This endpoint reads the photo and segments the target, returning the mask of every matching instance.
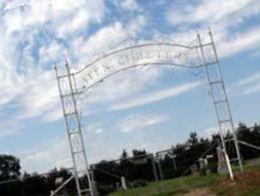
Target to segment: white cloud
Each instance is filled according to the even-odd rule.
[[[55,77],[54,71],[50,70],[52,71],[41,73],[34,72],[35,76],[32,77],[27,83],[21,96],[17,102],[20,104],[19,117],[23,119],[35,117],[41,117],[46,120],[48,119],[52,121],[62,116],[60,102],[58,92],[57,83]],[[56,113],[59,116],[54,116]],[[51,120],[49,115],[53,118]],[[60,111],[59,113],[54,111]]]
[[[46,66],[50,66],[51,63],[52,67],[55,62],[56,64],[61,62],[64,60],[64,56],[68,53],[68,50],[65,49],[63,45],[60,44],[55,40],[48,45],[42,46],[39,50],[39,54],[41,58],[40,59],[40,63],[42,66],[43,68],[46,64]]]
[[[133,114],[135,115],[130,115],[123,119],[119,121],[118,126],[120,130],[120,131],[124,132],[139,131],[141,130],[139,129],[145,129],[145,128],[153,125],[160,124],[168,120],[168,117],[164,115],[143,114]]]
[[[246,95],[254,93],[260,92],[260,84],[258,81],[258,83],[249,87],[247,88],[249,89],[247,89],[242,93]]]
[[[72,53],[74,51],[76,56],[76,54],[80,57],[79,60],[79,64],[82,64],[88,62],[90,56],[96,54],[100,52],[105,52],[110,48],[116,45],[121,40],[126,37],[127,33],[127,32],[123,27],[123,25],[119,22],[117,22],[112,25],[106,26],[102,28],[94,34],[92,35],[87,39],[83,36],[78,37],[78,38],[73,41],[72,49]]]
[[[130,22],[128,26],[128,31],[130,34],[130,35],[134,36],[139,32],[141,32],[143,28],[147,25],[148,21],[148,18],[143,15],[139,15],[131,21]]]
[[[148,86],[154,84],[162,72],[161,69],[156,68],[152,67],[154,68],[142,69],[136,69],[125,71],[124,73],[116,75],[97,86],[92,90],[90,95],[88,98],[88,102],[93,103],[99,103],[111,101],[117,101],[121,99],[129,97],[132,93],[137,93],[143,90]]]
[[[110,108],[113,110],[121,110],[139,106],[144,105],[155,102],[172,97],[180,95],[189,91],[200,86],[203,83],[200,81],[194,81],[196,82],[186,83],[182,84],[176,87],[171,88],[169,89],[156,91],[145,95],[146,96],[141,97],[125,102],[114,105]]]
[[[131,34],[141,32],[143,27],[150,23],[145,15],[137,15],[127,24],[116,22],[103,27],[87,37],[81,33],[87,31],[91,23],[100,23],[105,16],[105,0],[94,1],[78,0],[50,0],[30,1],[20,0],[14,1],[2,0],[0,4],[0,10],[13,10],[1,14],[0,23],[0,72],[0,88],[1,92],[0,99],[0,107],[1,113],[9,103],[14,103],[20,120],[37,117],[46,122],[51,122],[61,117],[61,107],[54,72],[50,69],[53,62],[60,64],[66,56],[70,61],[74,69],[87,63],[90,55],[105,51],[117,44]],[[231,39],[227,28],[242,22],[245,18],[259,12],[259,1],[214,1],[203,1],[203,5],[189,7],[195,12],[186,12],[182,10],[175,10],[176,18],[171,18],[172,25],[178,25],[184,24],[188,26],[184,32],[194,23],[202,23],[203,28],[211,23],[215,24],[217,39],[225,43],[218,45],[224,51],[222,55],[229,55],[259,46],[259,28],[252,28],[241,33],[236,33]],[[146,69],[144,70],[130,71],[123,75],[120,74],[108,80],[92,91],[88,101],[94,104],[105,102],[112,102],[122,98],[126,98],[132,93],[137,93],[141,91],[148,85],[153,84],[161,73],[159,69]],[[47,142],[25,154],[22,159],[22,163],[30,171],[37,167],[40,171],[53,166],[71,166],[67,137],[61,137],[51,141]],[[184,84],[185,88],[181,86],[152,93],[146,96],[123,103],[113,105],[112,109],[125,109],[147,104],[181,94],[195,88],[197,84]],[[125,119],[121,121],[122,131],[130,131],[164,122],[168,119],[164,115],[143,115],[139,114]],[[104,138],[94,142],[90,142],[91,148],[91,160],[97,160],[104,156],[114,156],[116,149],[110,149],[103,154],[94,149],[98,146],[104,145],[108,138]],[[0,127],[0,138],[19,133],[21,127],[18,128],[13,121],[20,122],[17,118],[12,121],[2,123]],[[136,11],[142,11],[136,0],[131,0],[120,1],[123,10]],[[88,127],[91,133],[99,134],[98,136],[104,135],[103,126],[99,124]],[[242,85],[251,85],[251,92],[248,88],[247,93],[259,92],[256,79],[254,83],[247,81]],[[134,147],[138,145],[148,147],[155,146],[141,140],[131,146]],[[219,15],[212,12],[212,8],[218,11]],[[15,9],[21,5],[24,9]],[[184,35],[189,39],[190,33]],[[223,10],[223,6],[229,8]],[[27,3],[31,5],[22,6]],[[219,3],[224,5],[218,7]]]
[[[169,23],[173,25],[178,27],[178,31],[182,34],[187,34],[191,28],[194,32],[194,25],[196,30],[201,31],[209,27],[213,28],[214,37],[217,44],[218,51],[221,57],[225,57],[236,54],[240,52],[245,51],[251,49],[259,49],[259,25],[250,26],[245,30],[234,30],[234,28],[242,24],[246,20],[260,12],[260,2],[256,0],[232,0],[228,1],[222,0],[201,0],[196,3],[186,2],[178,3],[178,1],[173,3],[168,10],[166,17]]]
[[[237,33],[235,34],[231,37],[225,37],[218,45],[218,50],[220,54],[222,57],[227,56],[233,55],[244,51],[256,49],[260,50],[260,35],[259,37],[260,31],[260,26],[256,27],[254,27],[242,33]]]
[[[101,124],[102,123],[96,123],[98,122],[94,123],[90,125],[87,126],[86,129],[88,132],[95,134],[101,134],[103,132],[103,128]],[[84,125],[83,126],[84,128]]]
[[[70,156],[69,143],[67,137],[63,136],[59,136],[61,137],[52,138],[46,142],[36,146],[34,146],[29,150],[21,152],[16,155],[21,158],[21,165],[26,171],[31,173],[35,171],[40,172],[46,172],[55,167],[64,167],[68,168],[72,167],[71,154]],[[152,140],[148,138],[144,138],[136,140],[130,141],[132,140],[126,137],[121,138],[121,142],[118,142],[117,138],[112,135],[99,134],[95,139],[90,138],[89,132],[85,132],[89,137],[84,137],[86,146],[88,161],[89,164],[96,163],[101,160],[105,160],[118,159],[121,152],[124,149],[130,150],[138,148],[139,149],[144,149],[151,150],[155,152],[158,148],[162,149],[168,148],[173,140],[168,141],[156,140],[157,139]],[[142,118],[146,122],[135,123],[136,128],[141,128],[143,129],[153,125],[162,123],[168,120],[168,117],[163,115],[143,115],[139,114],[134,116]]]
[[[139,10],[141,9],[138,4],[136,0],[119,0],[120,4],[120,5],[124,10],[128,10],[132,11]]]
[[[21,105],[23,117],[30,117],[41,116],[45,120],[57,119],[62,115],[58,111],[60,108],[55,79],[51,76],[54,72],[44,71],[53,62],[61,62],[64,56],[71,55],[70,59],[77,58],[79,66],[88,61],[89,56],[87,54],[100,52],[110,48],[131,33],[138,31],[144,27],[148,22],[146,17],[139,15],[135,18],[125,28],[119,21],[112,24],[101,29],[87,39],[83,36],[70,36],[74,31],[76,35],[80,30],[88,28],[90,22],[100,22],[104,16],[105,8],[105,1],[89,2],[82,0],[77,1],[73,0],[59,0],[55,1],[14,1],[10,2],[6,1],[2,2],[1,8],[8,9],[12,9],[19,6],[23,6],[25,3],[32,4],[20,9],[15,9],[11,12],[6,12],[3,16],[0,23],[3,27],[0,31],[2,38],[0,41],[0,77],[2,81],[0,85],[1,92],[5,92],[0,97],[0,109],[12,101],[19,97],[18,103]],[[155,74],[147,74],[142,77],[132,75],[128,77],[126,76],[115,93],[107,93],[106,89],[115,89],[110,87],[114,86],[116,82],[111,82],[98,90],[99,92],[95,98],[107,95],[107,100],[112,100],[121,96],[123,91],[131,86],[131,90],[128,94],[142,90],[147,83]],[[223,55],[228,55],[242,49],[249,48],[254,44],[259,46],[259,28],[249,30],[245,34],[239,34],[234,38],[225,37],[226,42],[219,47],[224,49]],[[216,14],[209,20],[216,21],[221,21],[220,18],[229,18],[230,14],[236,13],[242,9],[244,10],[242,15],[247,16],[250,12],[254,13],[258,11],[256,1],[247,1],[237,4],[233,1],[228,3],[220,2],[220,4],[231,9],[222,9],[218,18]],[[69,49],[64,45],[57,41],[56,37],[47,37],[44,44],[40,44],[39,48],[35,49],[37,34],[40,33],[40,29],[47,29],[58,37],[64,37],[69,36],[71,44]],[[201,5],[190,7],[198,13],[199,18],[193,18],[197,21],[203,21],[209,18],[207,14],[201,11],[205,8],[211,8],[215,7],[216,2],[212,1],[209,2],[203,1]],[[139,9],[137,2],[128,0],[120,2],[125,9]],[[39,62],[35,58],[36,52],[39,56]],[[18,49],[20,45],[26,45],[23,49]],[[176,14],[182,15],[181,8]],[[27,74],[20,74],[21,69]],[[191,21],[186,19],[185,23]],[[103,101],[104,99],[99,98],[98,100]],[[115,76],[115,81],[119,81]],[[231,50],[229,46],[233,46]]]
[[[62,62],[69,50],[73,50],[75,48],[68,48],[57,38],[68,36],[73,40],[78,31],[86,30],[91,22],[100,22],[103,18],[105,2],[102,0],[97,2],[81,0],[54,0],[56,1],[47,0],[45,1],[7,1],[1,2],[0,8],[4,10],[1,14],[0,24],[2,28],[0,30],[1,37],[0,42],[0,77],[1,81],[0,88],[1,92],[3,92],[0,96],[0,111],[11,102],[16,102],[19,118],[23,118],[39,117],[48,122],[55,120],[61,116],[60,100],[59,99],[54,71],[50,70],[54,62],[58,63]],[[66,28],[60,28],[66,24]]]
[[[102,0],[94,2],[93,1],[77,0],[56,0],[54,1],[48,0],[44,1],[28,2],[13,3],[6,4],[6,9],[8,10],[13,9],[5,14],[4,17],[5,25],[7,29],[7,32],[11,33],[18,30],[18,31],[25,30],[28,26],[42,25],[50,21],[53,27],[62,25],[62,22],[66,23],[67,27],[70,26],[70,28],[62,28],[67,34],[73,30],[78,30],[86,27],[90,22],[95,21],[100,21],[103,16],[104,10],[104,1]],[[23,9],[19,9],[19,5],[25,8]],[[23,5],[28,5],[24,7]],[[18,8],[14,10],[13,8]]]
[[[62,23],[55,24],[55,26],[58,37],[63,37],[68,35],[66,34],[72,34],[70,33],[76,32],[80,30],[84,30],[88,27],[91,22],[101,22],[102,18],[104,17],[105,7],[105,2],[104,0],[96,1],[87,1],[83,0],[79,1],[71,0],[74,5],[78,5],[74,9],[73,6],[68,6],[70,9],[70,11],[73,10],[73,14],[69,14],[73,16],[68,18]],[[62,0],[62,4],[64,3]]]
[[[255,73],[239,81],[236,86],[236,89],[239,89],[239,93],[240,92],[244,95],[248,95],[254,93],[260,92],[260,72],[256,72],[258,73]]]
[[[24,169],[28,172],[45,172],[56,167],[72,167],[72,162],[71,160],[69,146],[67,137],[63,136],[62,137],[58,137],[51,140],[45,143],[26,151],[19,154],[19,157],[21,157],[21,164]]]
[[[219,132],[219,127],[217,126],[210,126],[212,127],[208,127],[204,129],[202,129],[202,130],[198,132],[200,137],[202,137],[211,138],[212,134],[218,134]]]
[[[19,119],[23,119],[36,117],[40,117],[43,121],[50,122],[58,119],[62,116],[56,81],[53,70],[50,70],[54,63],[59,64],[63,63],[64,58],[71,59],[71,67],[78,67],[83,65],[88,61],[90,56],[97,53],[106,51],[127,37],[129,31],[137,31],[146,23],[146,19],[142,16],[138,16],[129,27],[123,27],[122,23],[118,22],[104,27],[99,30],[87,38],[81,34],[82,31],[86,31],[92,22],[98,23],[102,21],[105,11],[105,1],[66,0],[26,1],[6,1],[1,4],[1,9],[10,10],[3,13],[0,24],[3,28],[0,29],[1,36],[0,43],[0,77],[3,82],[0,84],[0,88],[3,93],[0,97],[0,111],[13,101],[17,104]],[[127,88],[132,80],[131,77],[125,77],[127,81],[123,82]],[[101,95],[103,90],[100,89],[100,93],[96,97],[106,95],[107,90]],[[115,96],[109,96],[108,100],[111,100],[119,95],[117,92]],[[116,84],[114,82],[110,82],[107,86]],[[131,2],[132,6],[137,6]],[[137,89],[133,87],[133,92]],[[103,101],[103,99],[98,100]]]
[[[234,15],[239,14],[239,16],[247,16],[252,14],[260,10],[258,6],[259,6],[259,2],[256,0],[231,0],[227,1],[223,0],[202,0],[195,4],[193,4],[190,2],[174,3],[167,13],[167,17],[168,21],[174,25],[191,25],[195,23],[200,23],[215,24],[219,22],[223,22],[225,20],[230,20],[230,16]],[[232,19],[233,23],[237,22],[237,19]]]
[[[87,38],[83,35],[79,36],[72,40],[71,48],[70,52],[70,56],[77,57],[77,63],[76,61],[77,66],[83,66],[87,63],[96,58],[98,58],[105,54],[112,49],[114,49],[133,36],[141,32],[148,22],[148,18],[142,15],[139,15],[128,22],[130,23],[126,25],[120,22],[115,22],[106,26],[104,26],[100,29],[91,35]]]
[[[259,80],[260,80],[260,72],[256,72],[258,73],[255,73],[241,80],[236,84],[240,85],[245,85],[256,82]]]
[[[251,76],[239,82],[239,84],[244,86],[244,92],[243,90],[242,94],[246,95],[254,93],[260,92],[260,73],[256,73]]]
[[[72,159],[70,152],[69,143],[68,139],[66,135],[55,137],[36,146],[34,146],[30,149],[19,153],[16,155],[21,158],[21,165],[26,171],[31,173],[36,171],[41,173],[46,172],[56,167],[62,167],[69,168],[73,166]],[[107,148],[106,150],[98,151],[101,149],[96,146],[104,146],[108,139],[101,136],[103,135],[98,135],[98,137],[95,137],[95,142],[90,141],[85,139],[85,143],[89,164],[99,161],[104,157],[109,158],[115,156],[115,151],[118,149],[114,148],[115,149]],[[82,134],[89,134],[89,131]],[[85,138],[90,138],[88,137],[82,137]]]
[[[4,121],[6,122],[1,122],[0,127],[0,139],[4,138],[4,137],[19,133],[21,128],[21,127],[22,126],[18,127],[18,123],[13,121]]]

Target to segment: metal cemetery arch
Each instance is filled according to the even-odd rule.
[[[211,97],[218,123],[223,149],[226,152],[226,147],[223,134],[228,128],[233,134],[233,139],[235,144],[237,156],[236,160],[239,162],[242,172],[242,164],[238,144],[231,112],[225,89],[218,58],[211,31],[208,34],[210,41],[203,43],[198,33],[195,43],[185,45],[173,43],[163,43],[161,42],[140,44],[113,51],[102,57],[97,59],[81,69],[75,72],[71,72],[68,63],[66,63],[66,72],[61,74],[55,67],[60,96],[67,130],[74,169],[74,173],[78,194],[80,196],[85,192],[88,192],[92,195],[94,195],[92,180],[88,167],[85,148],[82,133],[81,122],[78,111],[78,95],[92,87],[99,82],[109,77],[114,74],[133,67],[142,66],[153,64],[157,66],[162,65],[171,65],[176,67],[197,68],[204,68],[207,79]],[[233,174],[229,163],[230,163],[227,153],[226,154],[226,160],[229,170],[229,175],[233,180]],[[85,182],[82,176],[86,176]],[[87,183],[89,186],[85,187]]]

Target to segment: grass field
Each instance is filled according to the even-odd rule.
[[[183,195],[192,196],[199,195],[197,196],[205,195],[219,195],[252,196],[260,196],[260,165],[256,166],[245,165],[245,173],[235,172],[235,181],[230,181],[227,177],[217,174],[210,174],[206,176],[195,175],[156,182],[149,183],[147,186],[128,190],[124,191],[120,191],[109,194],[112,196],[160,196]]]

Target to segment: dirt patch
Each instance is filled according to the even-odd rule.
[[[207,187],[203,188],[199,188],[193,189],[188,193],[183,195],[186,196],[215,196],[217,195],[213,192],[212,191],[210,188],[206,188]]]
[[[187,193],[183,194],[183,195],[188,196],[214,196],[218,195],[233,196],[243,196],[247,195],[254,196],[259,196],[260,190],[260,171],[252,171],[250,172],[238,173],[235,175],[235,179],[236,180],[232,181],[228,178],[224,180],[222,180],[210,187],[204,187],[196,188],[191,190]]]
[[[233,195],[231,196],[248,195],[250,192],[251,194],[249,195],[255,195],[254,192],[254,191],[258,192],[259,191],[260,183],[260,171],[256,171],[254,172],[248,172],[240,173],[235,175],[235,179],[236,180],[232,181],[228,179],[219,182],[211,189],[215,192],[221,195]]]

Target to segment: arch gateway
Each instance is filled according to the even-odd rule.
[[[230,178],[233,179],[233,174],[226,148],[226,142],[224,138],[224,132],[228,130],[232,132],[233,140],[235,145],[237,157],[233,160],[239,163],[241,171],[243,170],[237,138],[235,132],[234,124],[229,104],[221,71],[219,60],[211,31],[209,30],[206,42],[198,33],[196,38],[189,44],[175,43],[171,41],[165,42],[155,42],[143,43],[114,50],[93,61],[77,71],[72,72],[67,61],[65,65],[65,72],[61,73],[55,66],[56,75],[67,132],[73,164],[73,168],[77,191],[79,196],[87,192],[94,196],[92,177],[89,170],[82,132],[81,121],[78,108],[79,104],[79,95],[86,91],[105,79],[119,72],[136,67],[150,65],[160,66],[165,65],[170,65],[174,67],[180,67],[192,69],[204,69],[205,74],[208,84],[211,98],[218,124],[219,132],[221,139],[222,146],[225,156]]]

